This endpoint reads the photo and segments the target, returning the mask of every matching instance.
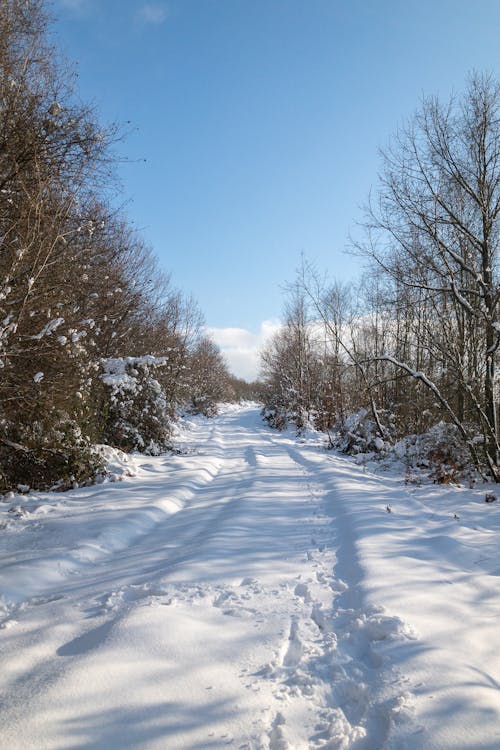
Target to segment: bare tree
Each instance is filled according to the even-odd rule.
[[[417,339],[412,353],[418,352],[419,363],[408,353],[408,360],[401,361],[394,355],[379,355],[424,384],[460,429],[467,440],[474,439],[474,429],[466,425],[464,418],[469,415],[482,432],[485,457],[492,477],[500,482],[498,414],[498,401],[495,382],[496,353],[500,342],[498,267],[500,200],[500,85],[489,76],[473,74],[465,95],[444,105],[434,98],[426,99],[412,121],[399,132],[390,149],[383,154],[383,174],[378,198],[371,207],[368,224],[369,244],[364,248],[378,263],[399,291],[396,304],[405,296],[413,307],[412,332]]]
[[[217,403],[227,400],[230,386],[230,375],[225,360],[218,346],[208,337],[204,335],[191,351],[189,359],[189,385],[190,407],[196,413],[201,413],[208,417],[217,414]]]

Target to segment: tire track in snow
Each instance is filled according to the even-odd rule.
[[[65,579],[74,575],[85,575],[85,570],[92,570],[95,566],[140,542],[141,538],[149,535],[159,525],[179,512],[198,494],[206,490],[216,479],[221,469],[221,463],[208,467],[202,466],[197,473],[196,478],[184,483],[182,481],[170,489],[168,496],[154,501],[148,506],[126,512],[99,530],[95,537],[82,540],[74,548],[49,555],[39,559],[34,556],[21,563],[16,560],[16,580],[22,584],[15,589],[11,589],[8,582],[8,568],[4,568],[5,583],[3,585],[2,605],[3,615],[0,621],[0,627],[9,627],[9,623],[21,612],[32,606],[51,601],[50,591],[63,585]],[[127,489],[132,495],[141,493],[140,486],[127,482]],[[125,490],[123,485],[112,485],[108,488],[109,492]],[[75,498],[85,493],[76,491]]]
[[[405,748],[405,737],[412,736],[412,747],[417,747],[414,734],[412,697],[405,689],[404,677],[391,668],[384,655],[384,642],[414,638],[411,630],[397,617],[388,616],[381,607],[365,605],[363,601],[361,568],[358,564],[352,532],[346,528],[348,517],[340,497],[336,496],[334,502],[337,508],[336,526],[340,517],[344,519],[337,533],[337,556],[333,571],[328,570],[331,559],[325,560],[326,545],[315,538],[310,539],[313,547],[309,555],[316,569],[316,582],[333,593],[331,604],[325,607],[305,583],[296,584],[295,593],[303,599],[304,607],[300,617],[292,619],[284,658],[265,673],[281,685],[281,693],[286,695],[292,706],[298,693],[316,703],[318,721],[315,734],[310,737],[309,748],[329,748],[365,750]],[[291,461],[303,471],[306,487],[314,497],[332,495],[332,486],[321,481],[316,463],[307,460],[297,448],[285,447]],[[283,709],[273,723],[270,734],[270,749],[279,726],[279,747],[291,747],[285,743],[287,719],[294,711]],[[343,578],[334,575],[342,568]],[[345,534],[347,545],[338,538]]]
[[[66,598],[40,606],[37,621],[51,631],[49,646],[59,654],[39,661],[41,680],[32,682],[21,674],[18,691],[8,689],[21,726],[27,704],[37,715],[52,699],[39,694],[45,685],[63,700],[67,686],[71,695],[78,696],[88,664],[111,685],[99,706],[85,693],[98,738],[98,716],[109,716],[117,707],[111,701],[113,685],[121,685],[118,660],[118,683],[113,683],[114,658],[128,660],[144,648],[146,659],[137,660],[135,682],[144,686],[155,685],[150,672],[156,662],[163,665],[164,673],[156,673],[162,702],[167,699],[179,709],[187,701],[191,717],[183,728],[175,721],[175,710],[165,711],[159,743],[144,741],[143,747],[218,748],[226,745],[248,750],[313,750],[324,748],[343,750],[388,750],[398,719],[403,727],[407,710],[399,676],[391,673],[379,645],[402,636],[400,622],[381,611],[364,607],[360,587],[363,572],[348,568],[345,557],[354,543],[348,533],[336,553],[335,527],[324,502],[331,489],[298,449],[291,449],[285,436],[276,438],[255,419],[228,416],[206,429],[195,455],[174,459],[158,471],[159,462],[150,462],[156,478],[150,489],[159,492],[159,481],[167,494],[184,482],[192,492],[181,511],[141,536],[127,549],[118,550],[54,588]],[[217,474],[204,484],[192,477],[213,461],[219,464]],[[207,676],[203,666],[212,653],[223,655]],[[25,639],[14,640],[19,651],[33,644],[27,629]],[[226,712],[216,721],[207,707],[227,706]],[[185,661],[168,666],[172,650]],[[121,746],[130,748],[126,722]],[[223,642],[235,657],[225,663]],[[185,672],[192,676],[184,685]],[[199,440],[201,429],[191,439]]]

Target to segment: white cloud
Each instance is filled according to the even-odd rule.
[[[164,4],[156,3],[146,3],[139,9],[138,14],[139,19],[144,23],[154,25],[159,25],[165,22],[168,16],[168,9]]]
[[[262,347],[281,326],[278,321],[262,321],[259,332],[255,333],[247,329],[239,328],[207,328],[207,333],[220,348],[228,363],[230,371],[235,375],[250,381],[257,378],[260,366],[259,353]]]

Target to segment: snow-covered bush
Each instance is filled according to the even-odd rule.
[[[335,442],[336,447],[345,453],[351,454],[379,452],[387,450],[390,446],[394,431],[393,422],[390,415],[383,415],[387,417],[387,425],[384,438],[382,438],[375,422],[368,411],[363,408],[358,411],[348,416],[338,427],[337,439]]]
[[[281,431],[290,427],[296,430],[297,435],[305,434],[303,433],[310,429],[316,430],[315,414],[297,405],[291,407],[280,402],[279,398],[265,399],[265,405],[261,412],[263,419],[273,428]]]
[[[169,447],[170,426],[173,418],[173,412],[155,375],[157,370],[167,365],[168,358],[149,355],[141,357],[127,357],[103,359],[101,363],[102,371],[101,379],[106,391],[106,396],[103,412],[104,424],[102,437],[104,442],[127,451],[135,450],[152,454],[159,454]]]
[[[384,418],[385,438],[381,438],[374,421],[366,409],[362,409],[348,416],[338,430],[334,445],[343,452],[354,455],[361,454],[376,454],[381,457],[394,457],[404,464],[408,477],[415,471],[422,470],[437,483],[450,483],[458,480],[470,471],[471,463],[470,450],[456,426],[448,423],[440,422],[421,434],[412,434],[396,440],[395,416],[384,411],[379,415]]]
[[[76,423],[66,414],[61,413],[57,415],[51,414],[49,420],[35,419],[29,426],[2,423],[1,428],[3,434],[9,434],[9,439],[0,437],[0,493],[21,485],[29,488],[65,490],[93,480],[102,469],[102,461]]]
[[[440,422],[421,435],[410,435],[397,442],[394,447],[394,453],[406,464],[407,472],[413,469],[424,469],[435,482],[446,484],[457,481],[470,470],[471,462],[470,450],[464,441],[457,427],[448,423]]]
[[[280,430],[286,429],[290,420],[290,416],[287,410],[284,406],[279,404],[267,403],[261,412],[263,418],[272,428]]]

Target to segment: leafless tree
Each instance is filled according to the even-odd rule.
[[[481,430],[485,457],[492,477],[500,482],[498,414],[498,398],[495,373],[497,350],[500,343],[498,265],[500,202],[500,85],[489,76],[474,74],[465,95],[444,105],[434,98],[425,99],[413,120],[400,130],[390,149],[383,153],[383,170],[380,190],[368,213],[369,243],[364,246],[393,284],[393,303],[411,304],[413,313],[407,317],[413,338],[412,346],[402,361],[393,353],[379,356],[430,388],[441,408],[470,442],[474,439],[474,428]],[[466,425],[467,417],[476,424],[476,428]]]

